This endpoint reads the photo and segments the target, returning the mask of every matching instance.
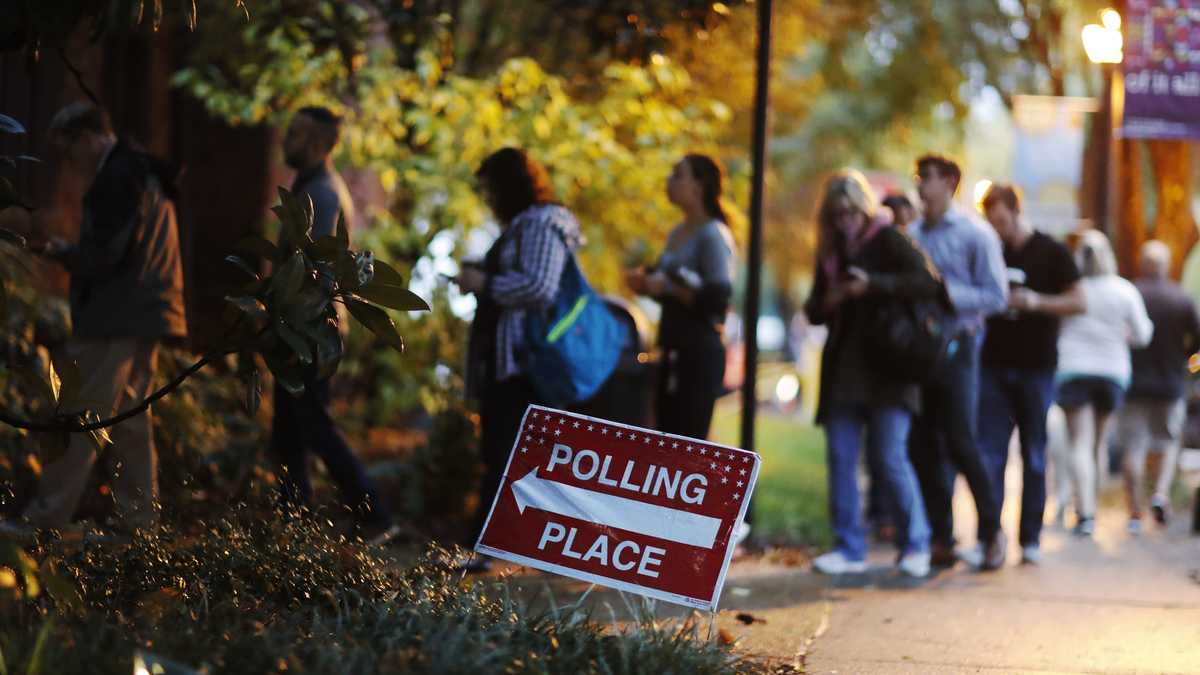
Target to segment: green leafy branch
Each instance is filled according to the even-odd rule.
[[[385,308],[403,311],[429,311],[428,303],[409,290],[400,274],[391,265],[375,258],[371,251],[356,252],[350,248],[348,230],[340,216],[334,234],[312,239],[313,208],[311,201],[279,188],[280,202],[273,210],[280,219],[281,242],[278,246],[258,236],[240,241],[234,248],[272,262],[273,276],[261,277],[245,256],[231,255],[225,259],[243,270],[250,279],[239,294],[227,297],[234,320],[241,319],[241,327],[232,338],[238,352],[247,355],[258,352],[276,379],[293,395],[302,394],[306,378],[324,379],[335,372],[343,351],[336,306],[341,304],[357,320],[387,345],[403,352],[404,342]],[[257,378],[252,359],[244,357],[242,374],[251,384]]]

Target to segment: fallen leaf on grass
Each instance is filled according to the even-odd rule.
[[[746,625],[750,625],[756,623],[761,623],[766,624],[768,620],[760,618],[748,613],[738,613],[735,617],[738,621]]]

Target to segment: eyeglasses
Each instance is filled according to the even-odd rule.
[[[834,221],[839,221],[858,216],[861,213],[855,209],[839,209],[832,212],[831,216]]]

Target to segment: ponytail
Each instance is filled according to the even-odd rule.
[[[701,185],[703,203],[706,213],[710,218],[719,220],[729,226],[731,223],[722,201],[724,172],[719,162],[710,156],[702,154],[690,154],[685,157],[693,176]]]

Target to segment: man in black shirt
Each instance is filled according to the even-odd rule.
[[[1017,427],[1022,454],[1023,482],[1019,538],[1025,563],[1037,563],[1040,559],[1039,539],[1046,499],[1046,420],[1053,399],[1060,317],[1085,311],[1084,297],[1078,285],[1080,275],[1069,251],[1062,244],[1032,228],[1020,215],[1020,199],[1014,187],[999,184],[991,187],[983,199],[984,213],[1002,241],[1010,286],[1009,311],[989,318],[983,351],[979,406],[979,440],[994,486],[998,502],[1004,499],[1004,477],[1013,427]]]

